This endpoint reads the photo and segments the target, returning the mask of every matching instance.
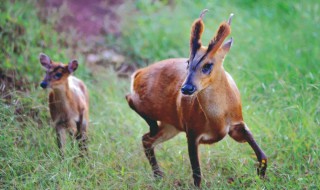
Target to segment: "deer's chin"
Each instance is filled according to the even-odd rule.
[[[65,85],[63,84],[51,84],[50,87],[52,89],[61,90],[65,90]]]

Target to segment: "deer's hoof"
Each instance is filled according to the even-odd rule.
[[[164,177],[164,172],[163,172],[159,169],[158,169],[154,171],[154,176],[156,179],[160,179]]]
[[[260,177],[264,178],[265,176],[266,171],[267,167],[267,159],[262,159],[259,163],[259,165],[257,169],[257,173]]]

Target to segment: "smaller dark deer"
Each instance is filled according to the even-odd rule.
[[[57,141],[61,156],[64,157],[64,146],[66,142],[66,130],[70,133],[72,137],[75,137],[79,142],[80,154],[82,156],[87,153],[87,132],[89,117],[89,99],[87,89],[84,83],[80,80],[71,74],[78,68],[78,60],[73,60],[66,64],[58,62],[54,62],[45,54],[41,53],[39,57],[41,65],[46,69],[46,75],[40,85],[43,89],[50,88],[49,99],[49,105],[51,117],[53,121],[57,136]]]

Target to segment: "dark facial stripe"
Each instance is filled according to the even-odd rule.
[[[190,73],[189,73],[185,82],[185,84],[194,84],[192,83],[193,79],[194,73],[192,72]]]
[[[192,69],[196,69],[201,62],[206,58],[211,50],[212,50],[216,43],[214,42],[210,42],[210,43],[206,51],[206,52],[195,65],[195,66],[192,67]],[[193,59],[195,57],[195,53],[194,55]],[[192,60],[191,64],[193,62]]]
[[[225,38],[229,35],[231,31],[230,30],[230,26],[226,23],[224,23],[220,25],[218,30],[215,36],[210,42],[206,51],[206,52],[196,64],[190,64],[195,66],[191,67],[192,69],[196,69],[199,64],[207,57],[210,52],[212,53],[216,52],[223,42]],[[194,56],[192,57],[190,57],[190,62],[193,63],[193,60],[195,56],[196,52],[194,52]]]
[[[210,51],[206,51],[206,52],[200,59],[196,64],[191,64],[191,69],[195,70],[198,66],[207,56],[209,52]]]
[[[59,66],[55,68],[54,67],[53,71],[50,72],[51,75],[53,73],[60,69],[63,69],[64,71],[64,67],[60,66]]]

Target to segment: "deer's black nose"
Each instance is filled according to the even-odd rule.
[[[47,82],[43,81],[40,83],[40,85],[43,89],[47,88],[48,84]]]
[[[186,84],[182,86],[181,91],[184,95],[189,95],[193,94],[196,90],[196,87],[194,85],[188,84]]]

